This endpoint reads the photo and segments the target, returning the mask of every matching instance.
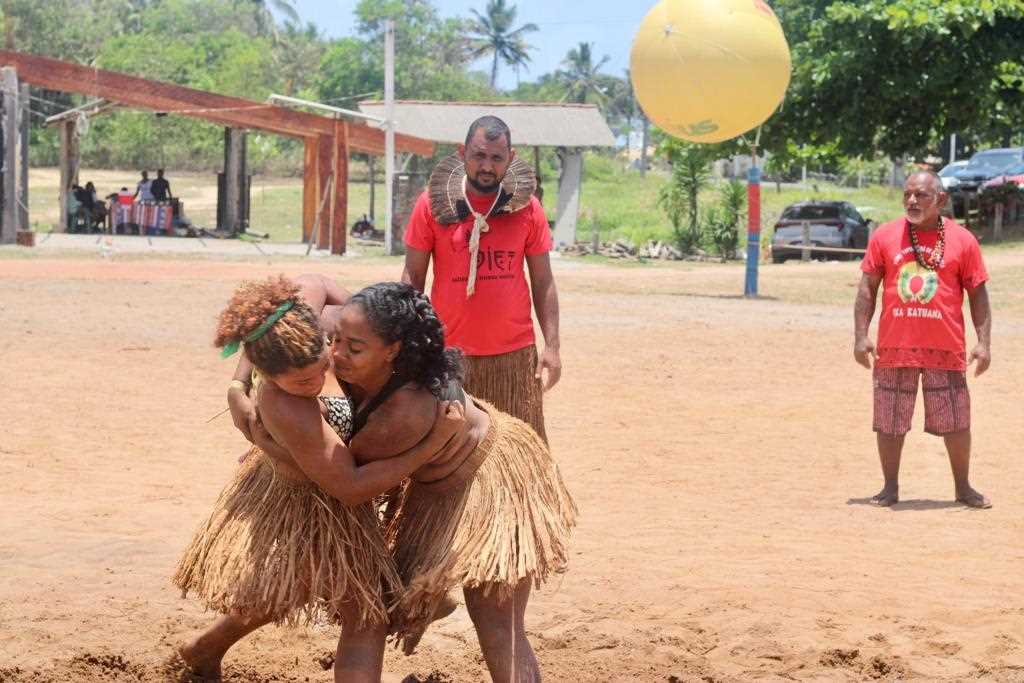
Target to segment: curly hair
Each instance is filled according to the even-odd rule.
[[[428,298],[408,284],[393,282],[370,285],[352,296],[347,305],[360,304],[373,331],[388,345],[400,340],[401,348],[393,363],[394,372],[402,379],[416,382],[438,397],[450,380],[462,380],[462,353],[456,349],[446,349],[443,326]]]
[[[219,317],[214,343],[215,347],[222,347],[234,341],[242,340],[264,323],[281,304],[288,301],[294,302],[293,306],[257,340],[243,342],[244,353],[257,369],[267,375],[273,376],[294,368],[306,367],[320,359],[325,347],[325,338],[318,317],[308,305],[299,299],[299,286],[281,274],[263,281],[246,281],[240,285]]]

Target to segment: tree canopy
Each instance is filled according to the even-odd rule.
[[[1024,0],[777,0],[774,4],[792,48],[794,75],[783,108],[766,127],[764,139],[773,153],[788,154],[794,147],[821,148],[833,147],[841,154],[853,157],[879,152],[892,157],[919,156],[935,150],[940,140],[951,133],[968,134],[991,143],[1005,142],[1018,133],[1024,106]]]
[[[358,0],[352,35],[328,39],[313,23],[301,24],[293,0],[1,0],[5,33],[16,49],[257,100],[277,92],[349,107],[383,94],[383,31],[386,18],[396,20],[396,95],[402,99],[581,102],[598,104],[614,129],[626,133],[640,114],[626,73],[611,73],[599,47],[586,41],[566,46],[561,66],[503,92],[497,85],[501,67],[523,68],[529,61],[536,25],[521,20],[514,0],[482,0],[465,16],[444,16],[432,0]],[[793,51],[793,79],[783,106],[763,127],[762,144],[783,168],[787,163],[844,163],[842,159],[933,155],[951,132],[985,145],[1019,143],[1024,110],[1024,0],[772,0]],[[87,164],[142,164],[155,157],[210,167],[220,164],[220,132],[213,124],[125,111],[96,119],[84,148]],[[35,120],[81,103],[81,99],[60,93],[35,92]],[[33,128],[35,161],[55,162],[55,134]],[[267,140],[255,145],[254,161],[296,151],[288,140]]]

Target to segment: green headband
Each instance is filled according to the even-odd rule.
[[[242,339],[237,339],[230,342],[224,346],[221,352],[221,358],[227,358],[238,352],[242,341],[251,342],[258,340],[295,305],[294,301],[288,300],[278,306],[272,314],[257,328]]]

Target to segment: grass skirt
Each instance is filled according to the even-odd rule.
[[[541,381],[535,377],[538,360],[536,347],[531,345],[522,349],[495,356],[467,356],[464,388],[473,397],[484,400],[503,412],[531,425],[546,445],[547,443],[543,411],[543,392]]]
[[[342,603],[358,606],[362,623],[384,623],[387,619],[386,600],[400,585],[371,503],[347,508],[312,483],[276,474],[271,459],[254,447],[228,486],[222,491],[207,522],[199,529],[177,567],[172,581],[186,594],[194,593],[208,608],[223,613],[237,611],[247,615],[263,615],[282,623],[307,623],[335,617]]]
[[[500,599],[507,599],[520,581],[529,577],[538,588],[552,572],[564,572],[567,564],[567,542],[578,512],[546,447],[530,426],[478,400],[477,405],[488,412],[492,421],[487,435],[471,456],[483,462],[466,482],[410,483],[399,513],[392,520],[388,535],[392,543],[394,559],[405,587],[393,607],[392,632],[400,639],[425,628],[445,594],[455,586],[482,588],[487,592],[497,591]]]

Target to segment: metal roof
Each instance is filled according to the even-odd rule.
[[[608,147],[615,145],[614,136],[597,107],[593,105],[547,103],[395,101],[396,132],[443,143],[456,144],[464,141],[467,129],[474,120],[485,115],[494,115],[505,121],[511,130],[513,146]],[[386,111],[382,101],[364,101],[359,104],[360,110],[366,114],[383,117]]]

